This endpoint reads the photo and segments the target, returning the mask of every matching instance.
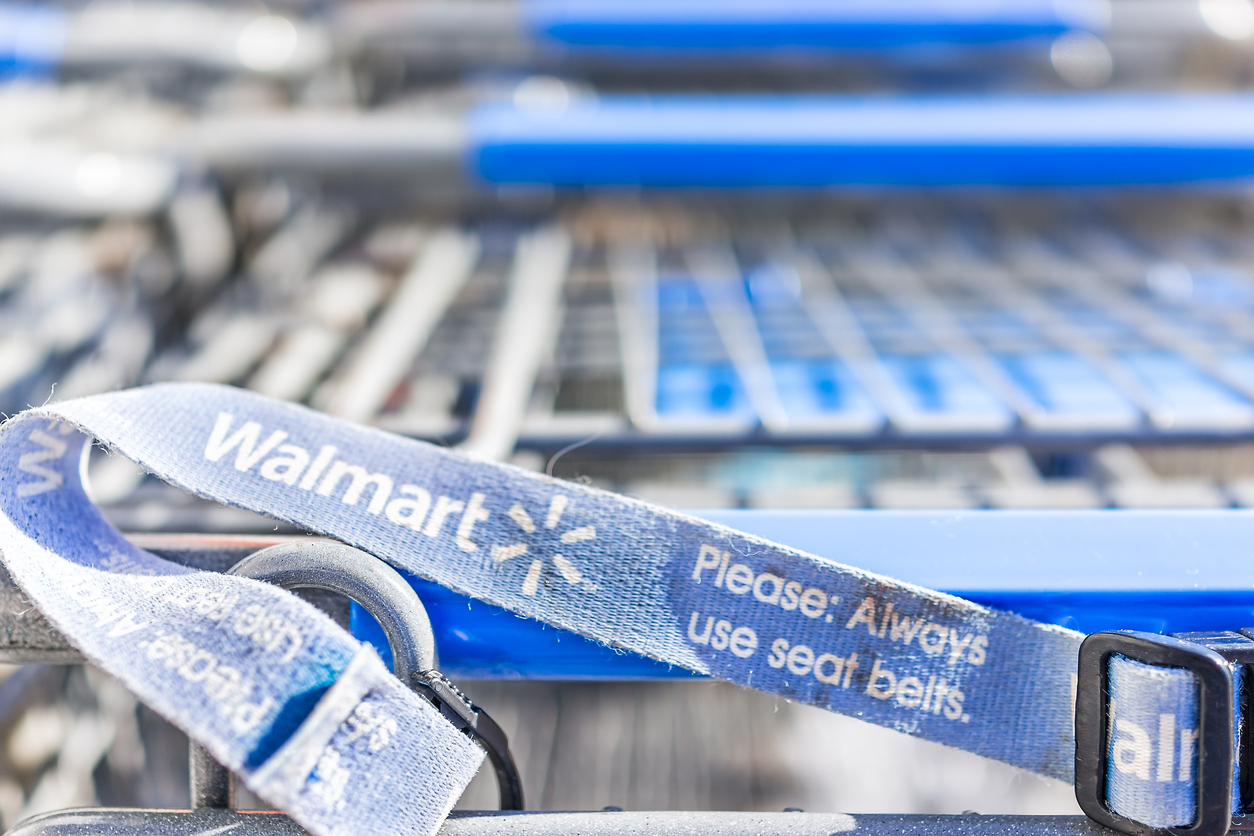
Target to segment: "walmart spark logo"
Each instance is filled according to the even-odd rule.
[[[596,592],[596,586],[587,580],[577,567],[560,553],[554,553],[550,561],[566,584],[578,585],[587,592]],[[524,595],[532,596],[536,594],[546,567],[546,561],[541,557],[534,557],[531,562],[521,588]],[[531,553],[527,543],[521,541],[502,546],[494,546],[491,551],[492,559],[499,564]],[[529,513],[520,504],[515,504],[508,510],[508,516],[525,534],[534,534],[539,528]],[[557,495],[552,500],[543,524],[545,529],[552,530],[557,528],[569,501],[565,495]],[[596,539],[595,526],[587,525],[565,531],[559,535],[559,543],[567,545]]]

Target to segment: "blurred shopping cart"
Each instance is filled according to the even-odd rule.
[[[847,18],[822,5],[666,4],[533,3],[277,5],[267,10],[168,4],[6,6],[0,14],[0,67],[16,79],[1,92],[0,411],[149,381],[228,382],[390,430],[687,509],[816,553],[1087,631],[1123,625],[1161,631],[1238,626],[1251,603],[1239,572],[1245,508],[1254,502],[1254,272],[1246,182],[1254,166],[1254,102],[1245,96],[1254,10],[1245,0],[1161,3],[849,6]],[[994,784],[997,812],[1068,811],[1069,792],[915,750],[706,682],[608,683],[681,676],[414,580],[434,619],[446,665],[512,732],[530,797],[541,807],[889,809],[960,812]],[[70,803],[184,804],[183,737],[92,670],[25,666],[0,685],[3,822]],[[99,452],[88,463],[95,498],[146,546],[216,570],[289,530],[242,511],[206,506]],[[62,663],[75,658],[8,587],[4,617],[12,661]],[[907,777],[893,796],[830,754],[842,746],[875,752]],[[359,636],[378,641],[378,629],[360,609],[323,599]],[[1215,509],[1175,516],[1089,514],[1104,509]],[[490,807],[491,788],[475,787],[465,803]],[[1090,99],[1058,91],[1107,85]]]

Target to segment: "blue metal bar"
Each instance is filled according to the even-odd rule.
[[[539,41],[580,48],[677,52],[737,51],[788,48],[827,50],[880,49],[923,44],[983,45],[1052,37],[1074,29],[1100,31],[1104,22],[1098,3],[1055,3],[1048,0],[964,0],[960,2],[941,0],[793,0],[765,4],[756,0],[524,0],[520,6],[528,29]]]
[[[0,3],[0,78],[15,76],[44,75],[54,70],[59,62],[68,18],[67,12],[52,6]]]
[[[841,0],[793,0],[768,4],[748,0],[518,0],[518,4],[491,4],[471,17],[460,11],[442,23],[438,5],[433,18],[417,12],[417,23],[403,12],[372,21],[381,34],[404,40],[407,25],[415,38],[438,38],[431,29],[472,45],[478,40],[486,58],[502,43],[522,38],[543,49],[639,61],[655,57],[706,60],[719,56],[738,58],[744,56],[884,52],[917,61],[923,52],[947,59],[979,47],[1038,48],[1068,31],[1103,32],[1109,16],[1100,0],[1017,0]],[[88,62],[126,62],[161,55],[165,60],[204,63],[206,56],[189,53],[182,42],[187,32],[147,33],[138,40],[99,33],[100,22],[75,11],[35,3],[0,2],[0,75],[44,73],[77,56],[63,53],[66,37],[84,28],[95,28]],[[106,27],[126,25],[125,10],[105,10]],[[208,63],[227,71],[245,69],[228,55],[224,64],[211,57]],[[342,35],[343,21],[325,32],[331,38]],[[310,19],[300,25],[314,28],[319,23]]]
[[[469,169],[481,182],[564,186],[614,186],[741,188],[752,187],[808,188],[843,185],[886,186],[1107,186],[1243,180],[1254,176],[1254,96],[1246,94],[1182,95],[1162,94],[1082,94],[1029,96],[835,97],[601,97],[548,108],[523,108],[510,104],[487,104],[468,114]]]
[[[1085,632],[1124,628],[1163,632],[1227,629],[1254,625],[1254,561],[1249,560],[1249,543],[1254,541],[1254,511],[1094,511],[1040,512],[734,511],[699,511],[702,517],[831,559]],[[410,579],[429,610],[444,668],[450,675],[468,678],[611,679],[690,677],[689,673],[629,654],[621,654],[578,637],[461,596],[426,581]],[[354,609],[354,633],[385,648],[380,630]]]

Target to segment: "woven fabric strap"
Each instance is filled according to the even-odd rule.
[[[316,833],[433,833],[478,766],[479,752],[428,706],[390,677],[376,656],[295,596],[249,580],[182,569],[133,547],[107,524],[88,499],[78,471],[91,438],[193,494],[328,535],[459,592],[621,649],[967,750],[1065,781],[1073,777],[1073,684],[1080,634],[852,568],[649,504],[377,431],[240,390],[200,384],[165,384],[76,400],[22,413],[0,430],[0,548],[11,573],[36,605],[92,660],[189,733],[256,791]]]

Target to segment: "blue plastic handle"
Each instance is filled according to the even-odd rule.
[[[1235,629],[1254,625],[1254,561],[1249,560],[1249,544],[1254,541],[1254,511],[1032,511],[916,512],[862,511],[703,511],[699,516],[830,559],[1085,632],[1120,629],[1172,632]],[[622,654],[579,637],[456,594],[424,580],[410,578],[431,615],[444,671],[463,678],[608,679],[689,677],[693,675],[632,654]],[[390,658],[382,632],[359,608],[354,608],[354,634],[381,647],[383,658]]]
[[[1091,186],[1229,181],[1254,176],[1254,95],[1079,94],[1030,96],[833,97],[605,97],[540,108],[494,102],[469,113],[469,168],[480,180],[492,184],[545,184],[563,187],[612,186],[739,188],[752,187],[815,188],[833,186]]]
[[[824,50],[879,49],[928,44],[983,45],[1053,37],[1070,30],[1100,31],[1104,23],[1099,2],[1038,0],[788,0],[767,3],[758,0],[522,0],[522,10],[529,29],[536,40],[577,48],[676,52],[689,51],[744,51],[788,49]]]
[[[0,78],[16,76],[43,76],[55,70],[59,65],[67,22],[67,13],[53,6],[0,3]]]

